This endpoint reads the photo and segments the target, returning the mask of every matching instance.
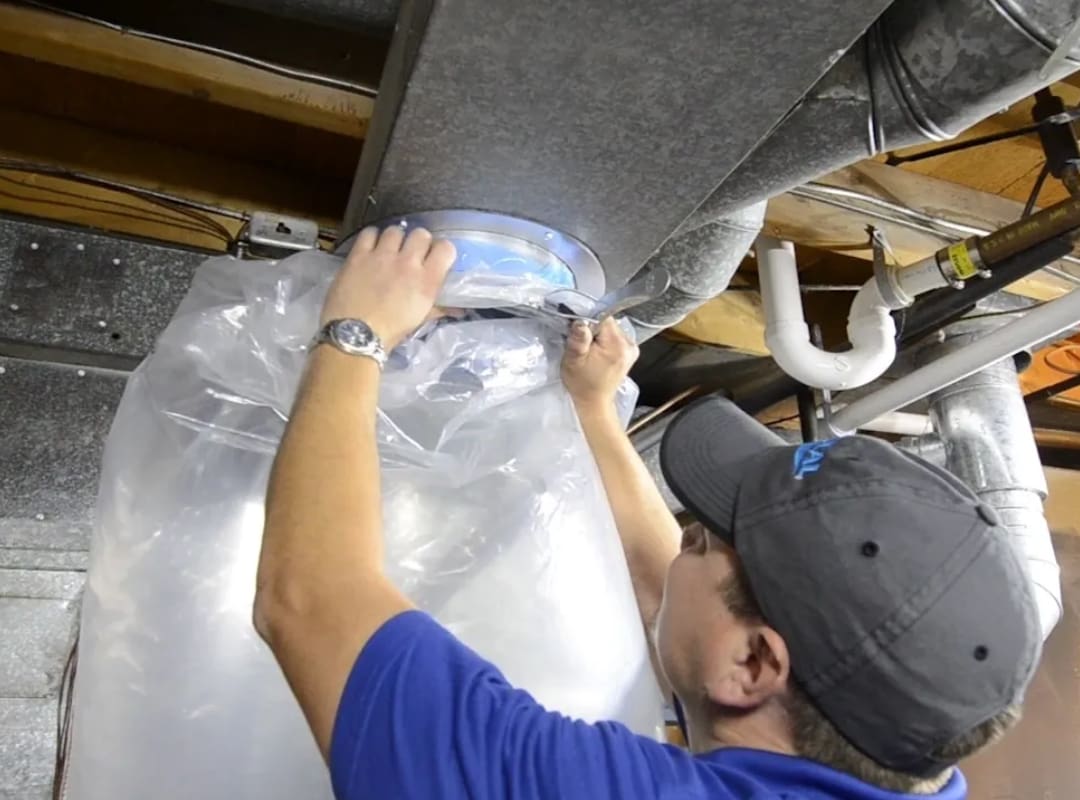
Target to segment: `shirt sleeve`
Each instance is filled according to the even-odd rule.
[[[692,759],[681,750],[635,735],[618,723],[587,724],[543,709],[530,695],[509,685],[500,672],[425,614],[409,610],[387,621],[365,645],[348,679],[337,714],[330,750],[331,777],[338,800],[461,798],[473,800],[534,800],[586,798],[593,800],[640,797],[699,797],[700,787]]]

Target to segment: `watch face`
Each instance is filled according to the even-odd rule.
[[[362,348],[372,344],[373,338],[370,328],[365,324],[357,320],[342,320],[335,325],[334,332],[336,338],[343,345],[350,347]]]

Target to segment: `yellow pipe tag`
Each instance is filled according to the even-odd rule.
[[[968,246],[966,242],[961,242],[948,246],[947,253],[948,258],[951,263],[958,278],[965,280],[972,277],[977,274],[978,270],[968,251]]]

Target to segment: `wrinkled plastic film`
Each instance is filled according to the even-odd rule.
[[[274,264],[213,259],[200,268],[188,295],[151,354],[129,381],[107,442],[82,622],[68,790],[70,800],[111,800],[126,797],[284,799],[331,797],[325,765],[272,656],[250,625],[267,477],[299,382],[323,298],[340,260],[309,252]],[[661,706],[623,556],[595,466],[558,376],[563,337],[539,320],[470,318],[432,324],[392,354],[382,382],[378,426],[388,575],[407,595],[549,708],[584,719],[619,719],[638,732],[656,734],[662,721]],[[506,289],[481,271],[453,277],[440,301],[446,306],[515,306],[542,297],[544,286]],[[637,393],[628,382],[619,396],[620,411],[628,417]]]

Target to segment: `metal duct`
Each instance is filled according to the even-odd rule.
[[[1053,51],[1080,14],[1080,0],[898,0],[807,94],[805,98],[679,229],[689,231],[734,208],[774,195],[859,160],[899,147],[950,138],[981,120],[1080,68],[1076,54],[1055,66],[1045,78],[1039,75]]]
[[[635,308],[630,316],[640,343],[680,321],[696,308],[725,290],[763,225],[766,203],[760,202],[734,211],[686,233],[669,239],[649,262],[646,270],[666,269],[673,279],[668,291],[658,299]]]
[[[989,505],[995,509],[1008,531],[1014,546],[1028,566],[1044,637],[1048,636],[1061,616],[1062,606],[1059,570],[1042,504],[1047,492],[1047,486],[1019,385],[1014,359],[1007,358],[930,395],[930,412],[935,428],[945,447],[945,462],[948,469],[967,484]],[[971,323],[960,323],[942,343],[931,345],[919,354],[921,358],[934,359],[967,346],[984,333]]]
[[[753,4],[704,0],[634,0],[617,4],[558,0],[541,3],[480,0],[406,0],[402,5],[342,229],[345,238],[364,224],[404,214],[441,209],[480,209],[530,220],[584,242],[604,267],[607,291],[624,285],[735,167],[774,129],[781,118],[886,9],[890,0],[759,0]]]

